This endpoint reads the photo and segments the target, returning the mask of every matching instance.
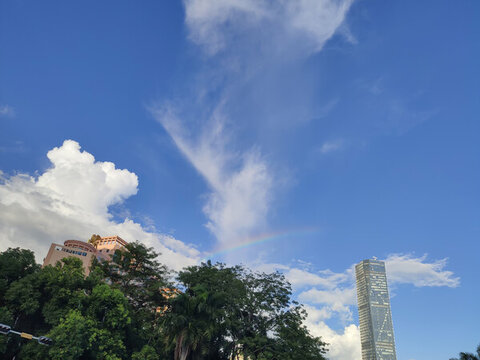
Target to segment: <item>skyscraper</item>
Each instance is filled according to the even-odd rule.
[[[356,278],[358,307],[362,353],[362,360],[396,360],[394,337],[385,267],[385,263],[375,259],[364,260],[355,266]]]

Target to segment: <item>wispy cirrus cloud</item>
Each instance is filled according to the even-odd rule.
[[[186,23],[190,32],[190,38],[195,42],[205,47],[210,54],[214,54],[224,49],[232,39],[237,39],[250,31],[256,32],[255,37],[261,41],[260,29],[271,40],[274,34],[278,34],[279,41],[292,43],[298,40],[302,45],[303,50],[309,53],[320,51],[326,42],[337,30],[343,22],[353,0],[303,0],[297,1],[281,0],[277,1],[259,0],[248,0],[244,1],[232,0],[217,1],[205,0],[184,0],[186,16]],[[353,38],[350,33],[349,38]]]
[[[433,119],[440,109],[436,108],[426,108],[424,104],[420,101],[425,93],[421,90],[404,94],[399,93],[397,89],[390,84],[389,77],[385,75],[372,79],[359,79],[354,82],[357,88],[360,92],[358,96],[364,97],[363,101],[367,106],[366,110],[371,112],[371,115],[366,118],[366,125],[370,126],[374,133],[387,134],[392,134],[400,136],[407,133],[414,128],[429,120]]]
[[[188,133],[181,120],[170,106],[151,109],[155,117],[163,126],[184,156],[202,176],[208,184],[210,190],[203,210],[208,219],[206,226],[215,236],[221,246],[238,243],[259,230],[265,225],[273,189],[273,177],[266,161],[257,150],[251,149],[241,152],[236,152],[230,148],[230,139],[224,127],[224,121],[220,110],[216,110],[204,125],[200,133],[195,136]]]
[[[0,105],[0,117],[14,117],[15,115],[15,109],[9,105]]]
[[[2,146],[0,146],[0,153],[22,153],[27,151],[27,147],[25,143],[22,141],[19,140],[15,141],[11,141],[10,144],[5,144]]]
[[[312,96],[305,95],[312,92],[306,76],[299,69],[302,59],[322,49],[324,45],[342,25],[353,0],[305,0],[295,1],[283,0],[275,2],[267,0],[226,0],[222,1],[202,0],[184,0],[185,22],[191,41],[200,47],[205,66],[199,73],[192,75],[193,95],[191,85],[182,97],[170,101],[177,105],[155,107],[150,110],[172,139],[179,150],[205,180],[210,189],[202,210],[207,218],[206,226],[214,235],[221,246],[238,242],[265,227],[277,185],[274,179],[279,178],[257,142],[242,144],[236,138],[235,133],[239,128],[253,126],[249,133],[268,133],[259,129],[263,127],[276,128],[279,124],[324,117],[336,105],[337,99],[317,111]],[[292,89],[292,85],[302,87],[302,95],[291,94],[287,89]],[[284,83],[276,85],[277,79],[285,79],[284,73],[293,74]],[[193,107],[197,107],[196,115],[186,115]],[[284,103],[284,98],[290,99],[288,105],[279,107],[278,103]],[[196,131],[189,132],[191,123],[195,123]],[[252,112],[251,116],[245,113],[245,109]]]
[[[324,142],[319,148],[318,151],[322,154],[326,154],[337,151],[342,149],[344,145],[344,141],[341,139],[337,139],[339,140],[328,141]]]

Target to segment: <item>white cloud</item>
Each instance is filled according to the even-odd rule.
[[[195,169],[203,176],[211,189],[203,210],[208,218],[207,227],[215,236],[221,245],[236,243],[240,242],[264,226],[269,208],[273,183],[273,179],[268,166],[257,150],[251,150],[240,153],[235,152],[229,149],[229,138],[224,129],[224,120],[219,110],[215,111],[206,127],[196,136],[189,136],[183,127],[181,121],[171,108],[152,109],[155,117],[163,126],[169,134],[178,148]]]
[[[184,2],[186,17],[186,23],[190,31],[190,38],[195,42],[206,46],[209,52],[214,53],[225,46],[225,35],[221,29],[229,24],[236,25],[251,23],[263,19],[267,16],[267,10],[263,1],[251,0],[226,0],[222,1],[200,0],[185,0]]]
[[[356,305],[356,291],[355,287],[350,287],[346,288],[337,288],[330,290],[319,290],[315,288],[310,289],[299,294],[299,299],[300,301],[312,304],[319,304],[327,306],[328,309],[339,314],[344,321],[353,321],[350,307]]]
[[[315,286],[321,286],[325,288],[331,289],[336,287],[340,283],[342,283],[350,279],[349,275],[346,273],[335,273],[329,270],[319,271],[321,272],[315,273],[309,272],[304,269],[294,268],[290,268],[285,274],[290,283],[296,288],[302,287],[306,285]]]
[[[401,283],[412,284],[417,287],[432,287],[445,286],[454,288],[460,286],[460,277],[454,277],[453,272],[445,270],[447,258],[430,262],[426,262],[427,255],[416,258],[408,254],[391,254],[385,260],[389,283],[394,284]]]
[[[161,123],[183,155],[204,178],[211,189],[203,209],[208,221],[206,225],[222,246],[240,242],[265,228],[275,185],[272,168],[258,148],[237,150],[238,142],[226,131],[251,126],[283,127],[280,123],[288,124],[324,116],[339,102],[335,98],[317,111],[318,100],[307,94],[310,90],[310,74],[306,74],[297,67],[303,63],[299,59],[321,50],[325,43],[342,24],[353,0],[183,0],[185,11],[185,22],[191,40],[206,50],[211,57],[205,62],[206,66],[200,74],[192,79],[193,95],[189,91],[178,103],[183,104],[188,102],[188,106],[162,107],[151,110],[157,120]],[[297,97],[285,90],[300,86],[303,95]],[[194,107],[201,119],[176,115],[188,113]],[[255,114],[247,118],[236,109],[245,109]],[[278,101],[286,104],[289,111],[285,111],[285,106],[276,106]],[[189,132],[193,127],[198,127],[198,131]],[[210,116],[203,116],[213,108]],[[289,178],[287,173],[282,179]],[[287,78],[285,72],[291,73]]]
[[[330,37],[334,34],[337,29],[343,22],[346,14],[354,0],[293,0],[283,2],[286,9],[285,15],[282,18],[291,28],[303,33],[311,41],[312,51],[319,51]]]
[[[76,141],[66,140],[61,147],[56,147],[48,152],[47,156],[53,166],[39,177],[36,183],[37,187],[48,189],[51,193],[51,197],[69,204],[73,204],[92,214],[108,216],[108,206],[119,203],[138,192],[138,179],[135,174],[125,169],[116,169],[114,164],[110,162],[96,162],[94,156],[85,151],[80,151],[80,146]]]
[[[359,327],[354,324],[350,324],[344,328],[342,332],[335,331],[326,324],[324,320],[329,319],[331,315],[326,307],[320,309],[307,305],[305,308],[307,312],[307,317],[305,324],[314,336],[321,336],[323,340],[329,344],[328,349],[328,358],[332,360],[361,360],[361,347]]]
[[[338,332],[329,327],[324,321],[315,321],[315,314],[311,317],[311,312],[307,310],[308,314],[306,322],[306,325],[313,335],[322,337],[322,340],[328,343],[328,351],[327,355],[330,360],[361,360],[361,347],[359,327],[353,324],[351,324],[345,327],[342,332]]]
[[[343,146],[343,141],[341,140],[337,140],[333,141],[328,141],[322,144],[322,145],[319,150],[321,152],[319,153],[325,154],[340,150]]]
[[[195,264],[200,255],[197,250],[170,236],[147,230],[140,224],[126,217],[122,222],[115,222],[109,212],[109,206],[122,203],[125,199],[137,193],[138,189],[138,177],[128,170],[117,169],[113,163],[96,161],[90,153],[80,150],[80,144],[71,140],[66,140],[61,147],[50,150],[47,155],[53,166],[36,178],[27,174],[18,174],[10,177],[0,174],[0,250],[19,246],[34,250],[38,261],[42,261],[51,242],[61,242],[67,239],[88,239],[92,233],[106,235],[118,235],[128,241],[138,240],[162,253],[159,260],[175,270],[184,266]]]
[[[8,105],[0,105],[0,117],[13,117],[15,116],[15,112],[14,108]]]
[[[238,40],[238,36],[252,30],[257,38],[262,32],[271,41],[272,34],[282,34],[277,38],[284,42],[295,39],[297,43],[303,44],[307,52],[313,52],[320,51],[325,43],[335,32],[343,22],[353,0],[280,0],[276,1],[262,0],[184,0],[186,15],[186,23],[190,32],[190,38],[195,42],[203,46],[211,53],[215,53],[224,48],[228,40]]]

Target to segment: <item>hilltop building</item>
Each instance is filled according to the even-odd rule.
[[[85,273],[88,277],[92,260],[96,257],[100,261],[110,261],[111,257],[115,250],[124,248],[128,243],[118,236],[111,236],[109,237],[101,237],[93,244],[77,240],[66,240],[63,245],[52,243],[43,263],[43,267],[50,265],[54,265],[59,261],[67,257],[74,257],[79,258],[82,262]]]
[[[94,246],[85,242],[77,240],[66,240],[63,245],[52,243],[43,263],[43,267],[50,265],[55,265],[56,263],[64,258],[70,257],[74,257],[79,258],[82,262],[84,270],[86,275],[88,275],[90,271],[90,265],[97,252]]]
[[[396,360],[396,355],[393,328],[385,267],[385,263],[374,258],[375,259],[364,260],[355,266],[359,317],[362,354],[362,360]]]
[[[111,255],[113,255],[117,249],[121,249],[125,247],[128,243],[120,237],[115,235],[116,236],[102,237],[93,244],[96,249],[97,253],[97,257],[100,259],[109,261],[111,259]]]

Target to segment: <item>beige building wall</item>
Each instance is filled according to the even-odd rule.
[[[84,270],[86,275],[88,275],[90,271],[90,266],[93,259],[96,255],[96,251],[94,247],[87,243],[76,240],[66,240],[63,245],[52,243],[43,263],[43,267],[50,265],[55,266],[57,262],[65,258],[70,257],[74,257],[79,258],[82,262]]]
[[[103,237],[94,244],[97,252],[97,256],[98,256],[105,260],[110,261],[112,256],[117,249],[123,249],[127,243],[127,242],[118,236],[111,236],[107,237]]]
[[[63,245],[52,243],[43,263],[43,267],[50,265],[55,266],[56,263],[66,257],[74,257],[79,258],[82,262],[85,273],[87,276],[90,271],[90,266],[94,257],[96,257],[100,260],[110,261],[115,250],[124,248],[127,242],[118,236],[112,236],[108,237],[103,237],[93,244],[77,240],[66,240]]]

